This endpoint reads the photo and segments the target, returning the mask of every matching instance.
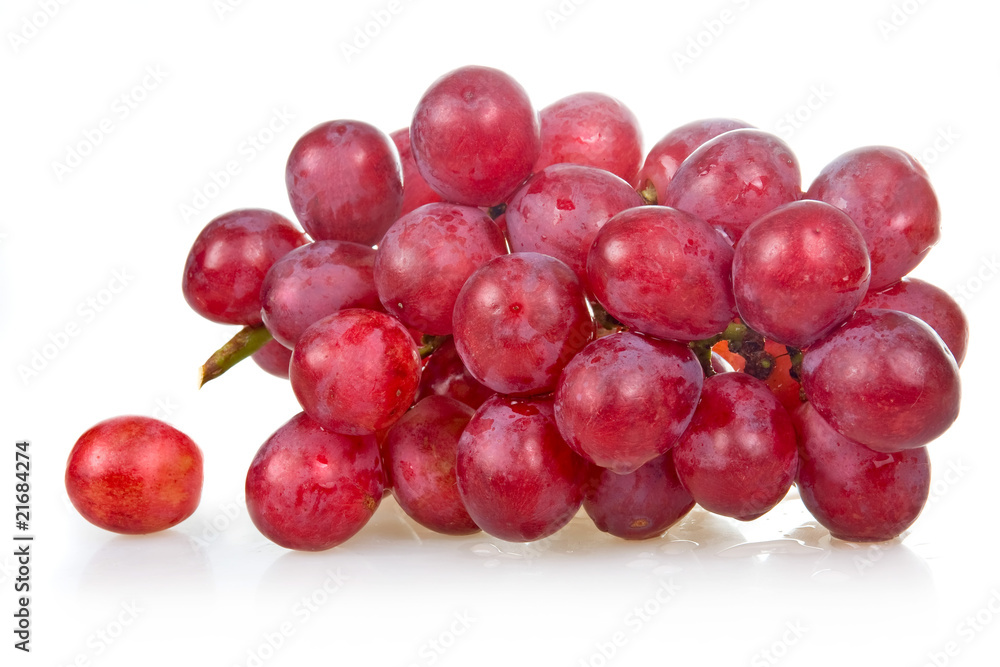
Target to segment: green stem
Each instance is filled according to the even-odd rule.
[[[638,193],[647,205],[656,205],[658,202],[658,197],[656,189],[652,181],[651,180],[647,180],[645,185]]]
[[[228,370],[257,351],[273,338],[264,325],[257,326],[246,326],[224,345],[211,355],[201,368],[201,379],[199,387],[220,376]]]
[[[451,337],[449,335],[441,336],[423,335],[421,343],[423,344],[417,349],[419,350],[421,359],[425,359]]]

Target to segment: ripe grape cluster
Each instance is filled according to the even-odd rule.
[[[503,71],[470,65],[439,77],[420,98],[409,126],[389,135],[359,120],[320,123],[297,141],[287,161],[286,186],[300,228],[276,212],[245,208],[215,218],[201,231],[187,259],[182,290],[192,309],[213,321],[245,327],[204,365],[205,381],[250,355],[266,371],[287,378],[302,410],[266,440],[250,464],[245,486],[248,513],[263,535],[288,549],[323,550],[342,543],[363,527],[388,492],[415,522],[449,536],[483,531],[506,541],[532,541],[555,533],[583,508],[599,529],[629,540],[660,536],[697,504],[708,511],[747,522],[771,510],[796,483],[805,506],[837,538],[856,541],[892,540],[915,521],[929,494],[930,468],[926,447],[957,419],[968,325],[958,305],[944,291],[908,275],[940,237],[939,207],[925,170],[903,151],[877,145],[851,150],[832,161],[804,190],[797,158],[780,138],[735,119],[693,121],[666,134],[644,157],[638,120],[620,101],[599,93],[577,93],[536,112],[525,90]]]

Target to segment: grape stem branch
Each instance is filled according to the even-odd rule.
[[[220,376],[241,361],[249,357],[266,344],[273,338],[264,325],[245,326],[230,340],[210,356],[201,368],[201,378],[199,387]]]

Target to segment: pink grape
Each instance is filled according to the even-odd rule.
[[[388,230],[379,246],[374,265],[374,279],[380,301],[387,311],[405,324],[430,335],[449,335],[452,331],[452,314],[459,291],[473,272],[491,259],[507,253],[507,245],[502,233],[489,216],[478,208],[447,203],[435,203],[425,205],[402,217]]]
[[[931,284],[916,278],[906,277],[882,291],[875,292],[869,291],[858,308],[862,310],[876,308],[895,310],[915,316],[927,323],[943,340],[960,366],[964,360],[969,338],[969,323],[958,303],[945,291]]]
[[[245,487],[247,511],[253,523],[266,538],[285,548],[306,551],[326,550],[344,542],[358,532],[371,518],[381,501],[385,483],[377,444],[374,435],[354,436],[327,431],[304,413],[299,413],[271,435],[256,453],[247,474]]]
[[[475,410],[449,397],[432,395],[420,401],[389,429],[383,442],[384,464],[392,481],[392,494],[406,514],[422,525],[437,532],[450,535],[465,535],[478,532],[479,528],[470,517],[458,492],[456,474],[457,450],[459,440]]]
[[[376,254],[372,247],[345,241],[321,240],[298,248],[278,260],[267,273],[261,289],[262,319],[273,337],[287,347],[292,348],[306,328],[319,319],[345,308],[365,308],[382,311],[375,286],[373,272]]]
[[[454,70],[436,80],[419,100],[410,127],[411,149],[419,171],[430,187],[448,201],[471,206],[492,206],[503,202],[531,172],[540,150],[538,119],[526,92],[514,79],[499,70],[478,66],[468,66]]]
[[[773,508],[786,494],[794,480],[798,463],[795,432],[790,416],[765,383],[747,374],[734,372],[715,375],[705,380],[700,401],[690,424],[672,452],[678,476],[695,501],[708,511],[746,521],[753,520]]]
[[[895,538],[913,523],[925,505],[930,489],[930,464],[926,448],[922,447],[891,453],[876,452],[841,435],[820,416],[810,403],[805,403],[792,415],[799,437],[800,462],[797,483],[803,503],[813,516],[837,538],[857,542],[885,541]]]
[[[504,540],[523,542],[538,540],[553,534],[571,520],[581,506],[587,466],[563,441],[556,426],[551,397],[523,399],[497,395],[485,402],[474,415],[459,440],[457,458],[457,476],[459,493],[475,523],[487,533]]]
[[[426,204],[441,201],[441,196],[432,189],[421,175],[412,154],[409,126],[393,132],[389,135],[398,151],[402,168],[403,180],[403,201],[400,216],[404,215]]]
[[[321,319],[306,329],[294,348],[290,369],[290,380],[294,394],[307,414],[328,430],[351,435],[369,434],[388,427],[397,421],[411,405],[419,384],[421,363],[418,349],[409,332],[395,319],[383,313],[362,309],[345,309]]]
[[[389,137],[376,128],[364,122],[352,120],[337,120],[320,124],[303,135],[293,147],[286,164],[286,186],[292,208],[306,231],[316,240],[326,239],[348,241],[369,245],[377,244],[384,233],[400,214],[403,202],[402,172],[398,152]]]
[[[288,379],[292,350],[284,346],[276,340],[269,341],[250,356],[261,369],[270,374],[283,379]]]
[[[864,297],[870,280],[870,263],[864,239],[851,219],[838,209],[822,202],[804,200],[783,205],[767,213],[751,224],[735,247],[733,266],[734,295],[741,319],[757,332],[780,343],[800,348],[811,345],[848,319]]]
[[[817,411],[832,427],[845,436],[878,451],[891,452],[924,446],[945,432],[958,416],[961,390],[957,364],[940,337],[923,321],[911,315],[891,310],[872,309],[858,311],[852,319],[807,351],[802,364],[802,386],[808,399]]]
[[[900,150],[887,147],[873,146],[852,150],[840,156],[824,168],[805,194],[808,199],[822,200],[839,208],[849,215],[864,236],[871,259],[872,276],[870,289],[877,291],[896,282],[920,263],[940,237],[940,212],[937,199],[925,171],[911,156]]]
[[[603,93],[583,92],[565,97],[539,111],[541,147],[539,156],[534,167],[535,173],[557,163],[569,163],[594,167],[610,172],[633,186],[642,160],[642,136],[638,121],[633,112],[620,101]]]
[[[596,329],[584,289],[572,269],[558,259],[536,253],[513,253],[495,258],[473,273],[461,290],[455,304],[453,317],[455,346],[464,364],[478,381],[497,392],[515,395],[535,395],[553,391],[560,373],[573,356],[595,337]]]
[[[677,442],[691,420],[700,397],[704,375],[696,356],[686,345],[647,337],[623,331],[595,340],[574,357],[560,377],[554,403],[556,421],[565,440],[578,454],[600,466],[619,474],[630,473],[664,453]]]
[[[96,526],[116,533],[133,535],[153,533],[173,527],[191,516],[199,506],[203,484],[203,456],[201,450],[186,434],[159,420],[142,416],[119,416],[101,421],[82,434],[72,447],[66,465],[64,481],[69,500],[82,517]]]
[[[801,176],[798,162],[788,145],[776,136],[756,129],[737,129],[719,135],[699,147],[680,165],[662,196],[660,203],[692,214],[721,229],[736,243],[752,222],[774,208],[801,198]]]
[[[711,118],[691,122],[672,130],[651,148],[637,176],[637,189],[642,191],[652,186],[657,196],[658,201],[663,198],[669,184],[680,165],[688,156],[703,144],[721,134],[735,129],[752,128],[749,124],[739,120],[722,118]]]
[[[646,463],[631,473],[619,474],[595,465],[590,466],[585,492],[583,507],[599,529],[621,538],[633,540],[647,539],[659,536],[686,515],[695,505],[694,500],[678,479],[671,451]]]
[[[197,237],[187,257],[182,284],[183,295],[193,310],[207,319],[224,324],[256,325],[262,323],[260,293],[266,273],[275,262],[289,252],[307,242],[306,237],[289,220],[274,212],[262,209],[241,209],[226,213],[210,221]]]
[[[450,397],[476,409],[496,392],[482,384],[471,375],[459,356],[453,338],[448,338],[425,360],[417,397],[418,401],[430,395],[440,395]]]
[[[558,258],[571,267],[586,287],[588,283],[586,270],[587,254],[599,229],[614,215],[626,209],[643,205],[643,200],[624,180],[604,170],[575,164],[554,164],[534,174],[511,198],[504,214],[512,252],[538,252]]]
[[[613,317],[630,327],[653,336],[682,341],[691,341],[709,337],[723,331],[736,314],[731,284],[732,248],[719,233],[700,219],[678,210],[660,206],[643,206],[624,211],[616,215],[600,229],[589,252],[587,270],[594,295]]]

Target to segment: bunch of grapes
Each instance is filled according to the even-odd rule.
[[[803,191],[798,161],[783,140],[735,119],[702,119],[672,130],[643,158],[641,133],[635,115],[615,98],[595,93],[573,94],[536,113],[523,87],[502,71],[469,65],[435,80],[416,106],[410,127],[387,135],[362,121],[342,120],[320,124],[298,139],[287,161],[286,186],[299,227],[274,211],[236,210],[212,220],[199,235],[187,259],[182,290],[193,310],[214,321],[244,328],[203,367],[205,382],[250,355],[266,371],[287,378],[303,410],[269,437],[252,460],[246,480],[247,509],[256,527],[273,542],[291,549],[325,550],[343,542],[363,527],[388,492],[416,522],[442,534],[463,535],[481,530],[507,541],[532,541],[552,535],[583,508],[599,529],[626,539],[660,536],[697,504],[708,511],[747,522],[771,510],[796,483],[808,511],[838,539],[878,542],[896,537],[915,521],[929,495],[930,469],[926,446],[953,424],[960,407],[959,371],[968,338],[967,320],[948,293],[908,275],[939,239],[940,212],[926,172],[905,152],[887,147],[858,148],[837,158]]]

